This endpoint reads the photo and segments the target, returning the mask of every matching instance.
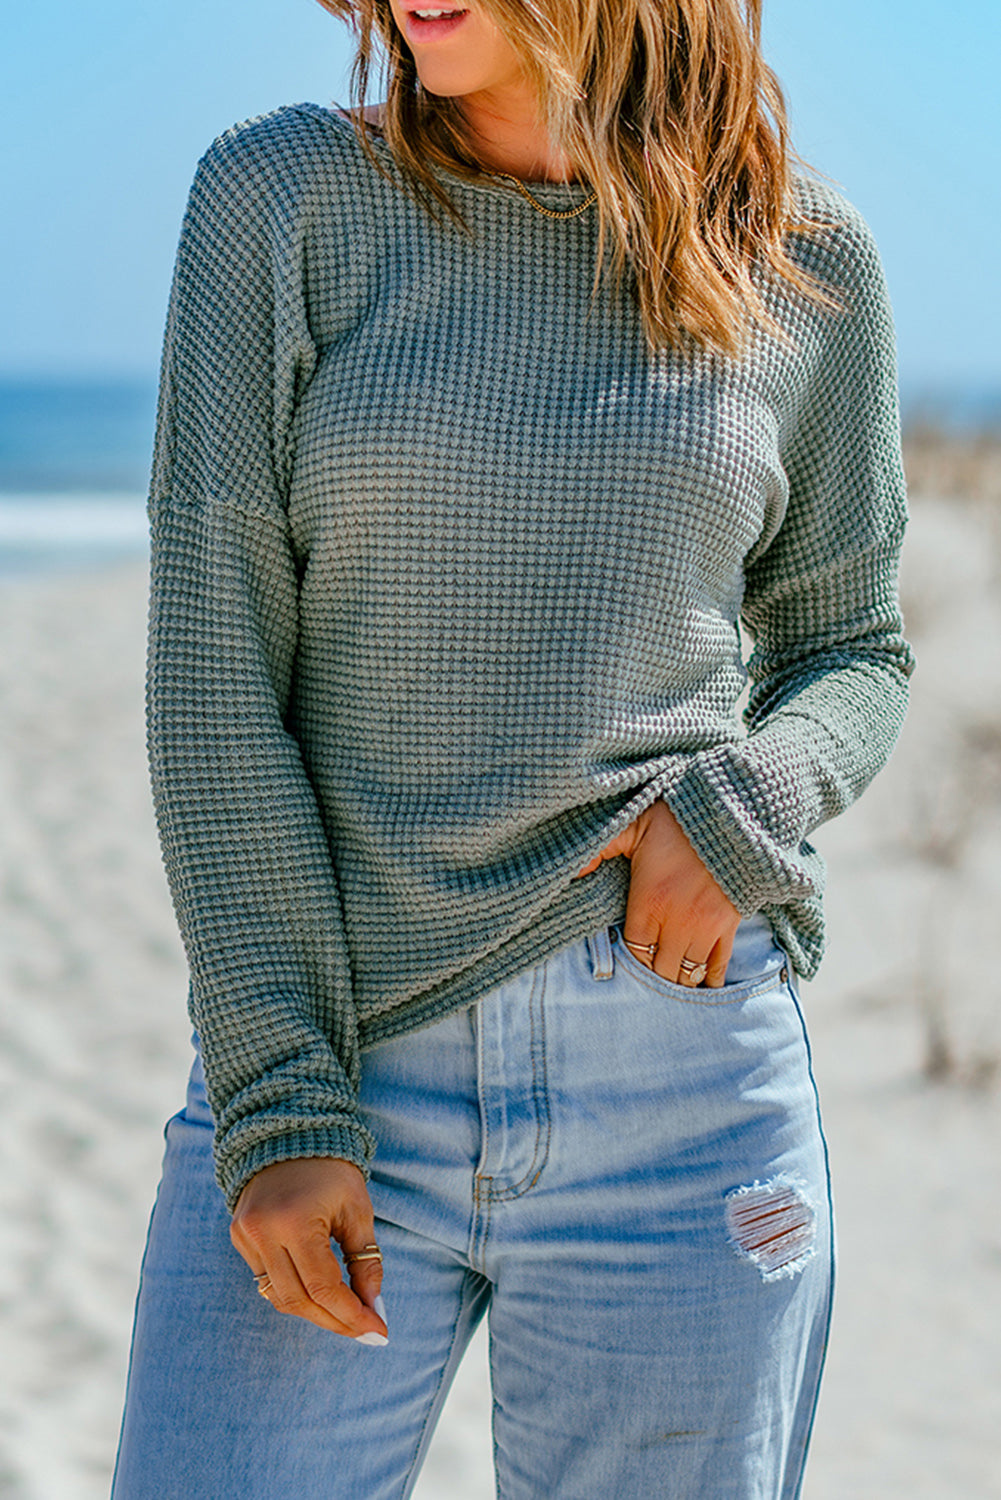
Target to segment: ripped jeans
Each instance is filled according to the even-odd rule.
[[[692,991],[661,980],[629,954],[615,928],[603,930],[423,1031],[380,1044],[363,1056],[362,1107],[379,1145],[371,1186],[385,1271],[389,1347],[368,1348],[273,1312],[229,1241],[227,1214],[211,1173],[212,1127],[197,1059],[186,1109],[168,1124],[165,1166],[144,1263],[115,1500],[398,1500],[410,1494],[453,1375],[478,1319],[489,1315],[495,1459],[499,1500],[787,1500],[798,1495],[827,1336],[832,1278],[831,1219],[826,1159],[805,1033],[786,959],[760,917],[742,923],[724,989]]]

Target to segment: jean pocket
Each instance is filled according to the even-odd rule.
[[[639,961],[625,944],[621,928],[613,927],[611,931],[616,968],[620,967],[632,979],[646,988],[667,998],[689,1005],[711,1006],[734,1005],[789,983],[791,973],[786,956],[773,939],[761,945],[760,966],[754,973],[744,972],[738,980],[724,983],[721,987],[687,986],[665,979]]]

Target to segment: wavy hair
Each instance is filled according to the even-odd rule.
[[[653,349],[680,344],[688,335],[703,347],[735,355],[751,322],[774,329],[752,271],[764,262],[791,286],[812,299],[832,306],[832,299],[791,259],[785,244],[790,228],[809,228],[793,214],[787,118],[781,86],[760,54],[761,0],[478,0],[518,52],[539,94],[541,119],[552,141],[595,192],[600,228],[596,288],[607,257],[617,277],[629,271],[648,341]],[[410,185],[434,213],[437,205],[461,222],[461,217],[434,167],[469,177],[483,175],[470,150],[459,102],[423,90],[413,58],[385,0],[318,0],[327,10],[353,24],[357,37],[351,112],[363,146],[376,164],[365,105],[372,70],[382,53],[387,90],[381,132]]]

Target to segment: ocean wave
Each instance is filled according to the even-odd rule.
[[[104,544],[145,544],[148,531],[144,496],[131,494],[0,494],[0,544],[66,546]]]
[[[70,570],[74,571],[145,553],[149,541],[144,495],[116,493],[0,493],[0,577]]]

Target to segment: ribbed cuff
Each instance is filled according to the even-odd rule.
[[[368,1180],[375,1143],[370,1133],[360,1124],[301,1129],[280,1133],[257,1142],[247,1150],[232,1155],[222,1154],[216,1160],[216,1175],[230,1212],[234,1210],[239,1196],[247,1182],[265,1167],[284,1161],[308,1158],[333,1158],[346,1160],[357,1166]]]
[[[739,795],[726,766],[696,760],[670,789],[662,794],[695,851],[741,916],[751,916],[766,905],[808,900],[819,895],[823,884],[823,864],[807,845],[792,851],[782,848],[759,823],[749,806]]]

